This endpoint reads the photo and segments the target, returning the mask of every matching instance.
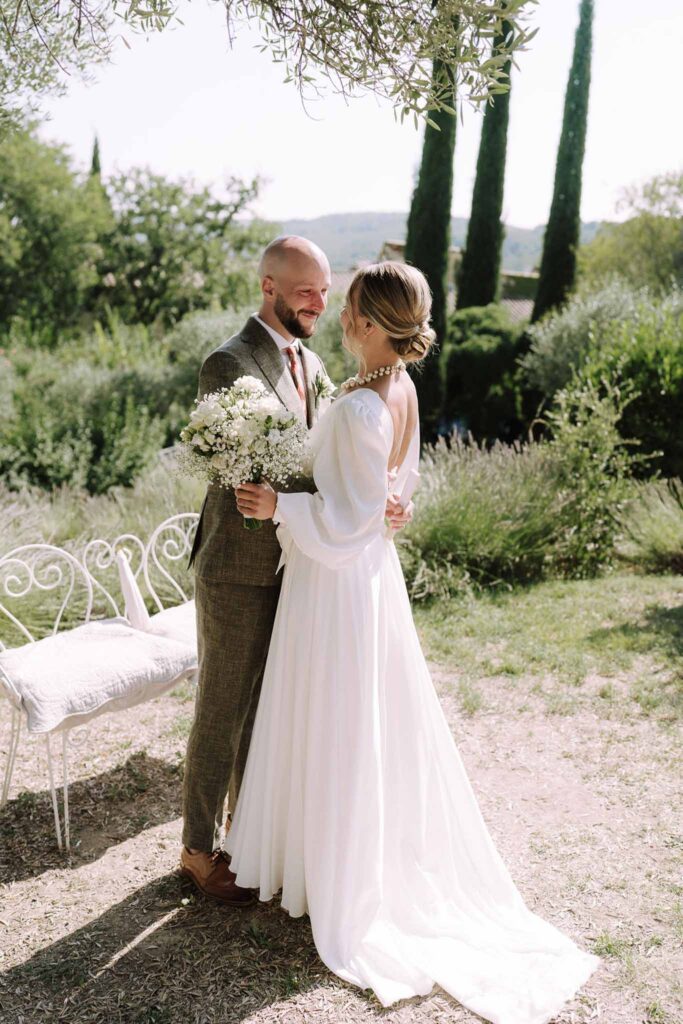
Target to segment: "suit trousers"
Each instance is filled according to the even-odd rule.
[[[187,749],[183,787],[183,843],[188,847],[211,853],[220,842],[226,796],[230,789],[230,809],[234,808],[244,772],[280,590],[279,580],[275,586],[244,585],[196,576],[195,584],[198,636],[199,676],[194,718]]]

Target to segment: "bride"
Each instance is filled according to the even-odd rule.
[[[341,317],[344,347],[358,358],[359,371],[311,433],[312,467],[317,493],[276,493],[266,485],[240,486],[237,505],[245,515],[274,519],[283,551],[284,577],[244,779],[225,845],[239,886],[256,888],[264,901],[282,889],[282,905],[293,917],[308,913],[317,950],[330,971],[361,988],[372,988],[383,1005],[430,992],[436,983],[467,1007],[495,1024],[540,1024],[549,1020],[589,977],[599,961],[526,907],[491,839],[433,687],[416,632],[398,555],[383,521],[392,467],[398,470],[390,489],[407,495],[417,471],[419,454],[417,398],[404,362],[423,359],[435,339],[429,324],[431,300],[424,276],[408,265],[386,262],[360,269],[353,279]]]

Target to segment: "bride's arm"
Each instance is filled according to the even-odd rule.
[[[349,397],[334,410],[335,421],[316,455],[314,473],[317,492],[313,494],[300,492],[278,494],[273,516],[274,522],[285,525],[293,542],[307,556],[331,568],[338,568],[351,563],[373,539],[383,533],[388,490],[387,463],[391,445],[391,420],[371,407],[360,397]],[[265,494],[262,499],[265,505],[272,504],[276,496]]]

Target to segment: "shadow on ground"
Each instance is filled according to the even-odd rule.
[[[671,718],[683,715],[683,606],[671,607],[651,606],[645,610],[640,621],[624,623],[618,626],[596,630],[589,635],[588,639],[597,649],[613,647],[616,637],[620,649],[638,654],[655,655],[662,663],[662,670],[651,674],[636,699],[649,711],[662,706],[669,709]]]
[[[124,763],[89,779],[74,782],[68,787],[71,816],[72,868],[99,857],[110,847],[133,837],[146,829],[176,819],[180,814],[182,766],[140,753],[133,755]],[[68,866],[66,857],[57,849],[50,792],[22,792],[0,811],[0,882],[7,883],[37,876],[49,870]]]
[[[193,895],[194,890],[176,874],[169,874],[142,888],[87,925],[52,944],[0,978],[0,1017],[5,1024],[33,1024],[62,1021],[79,1024],[114,1021],[130,1024],[216,1024],[236,1024],[258,1010],[329,981],[329,975],[317,955],[307,918],[292,920],[274,902],[243,910],[228,909]]]

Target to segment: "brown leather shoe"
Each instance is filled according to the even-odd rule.
[[[198,889],[206,895],[234,907],[245,907],[255,903],[256,895],[253,890],[241,887],[236,884],[236,875],[230,870],[227,858],[223,851],[215,850],[211,855],[203,852],[193,853],[183,846],[180,856],[180,874],[190,878]]]

